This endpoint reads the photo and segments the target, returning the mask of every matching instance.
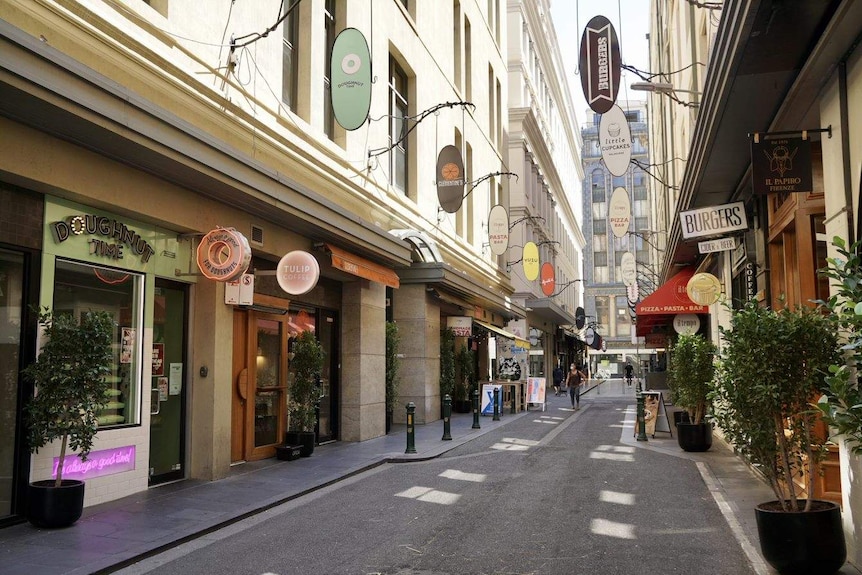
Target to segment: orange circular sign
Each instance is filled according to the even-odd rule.
[[[251,251],[247,238],[233,228],[220,228],[211,231],[202,238],[197,248],[197,264],[202,274],[209,279],[217,281],[232,281],[241,276],[248,268],[251,258]]]
[[[541,285],[542,291],[545,295],[550,297],[555,292],[555,271],[553,265],[546,261],[541,267]]]

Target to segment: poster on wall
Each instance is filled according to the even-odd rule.
[[[133,352],[136,338],[135,335],[135,328],[124,327],[120,329],[122,338],[121,342],[120,363],[123,364],[128,364],[132,363]]]
[[[528,373],[528,349],[519,345],[513,340],[501,337],[496,338],[496,352],[498,369],[497,372],[497,379],[513,381],[525,381]]]

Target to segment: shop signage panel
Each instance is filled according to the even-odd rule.
[[[754,194],[809,192],[813,190],[810,140],[806,137],[787,137],[768,139],[761,135],[755,134],[751,141],[752,183]]]
[[[246,237],[233,228],[218,228],[209,232],[202,237],[197,248],[197,265],[202,274],[207,278],[215,281],[228,282],[240,277],[247,270],[251,260],[251,249]]]
[[[628,193],[624,187],[616,187],[612,193],[608,210],[608,216],[609,222],[613,235],[618,238],[625,237],[629,229],[631,218],[631,205]]]
[[[615,105],[606,113],[602,114],[599,127],[599,140],[602,159],[613,176],[623,176],[627,171],[630,163],[632,152],[632,141],[631,132],[624,112],[619,106]]]
[[[254,275],[246,273],[237,279],[229,282],[225,282],[225,304],[232,305],[252,305],[254,292]]]
[[[541,267],[541,284],[542,292],[547,296],[552,296],[555,290],[555,273],[554,266],[548,262],[544,262]]]
[[[472,332],[473,318],[466,316],[450,316],[446,318],[447,320],[447,327],[452,330],[453,334],[457,337],[472,337]]]
[[[674,330],[677,334],[684,335],[692,335],[698,332],[701,324],[700,319],[696,314],[679,314],[674,316],[673,325]]]
[[[492,253],[498,256],[502,255],[507,250],[509,241],[509,218],[507,210],[504,206],[497,204],[490,209],[488,220],[489,243]]]
[[[722,292],[722,286],[720,280],[714,275],[709,273],[701,272],[692,276],[687,283],[686,288],[686,292],[691,301],[702,306],[707,306],[717,302]]]
[[[636,284],[636,256],[631,252],[626,252],[622,253],[620,264],[622,280],[625,286],[630,287]]]
[[[698,243],[698,249],[700,254],[704,254],[732,250],[736,249],[736,238],[730,237],[732,238],[723,238],[701,242]]]
[[[598,14],[588,22],[581,37],[579,67],[583,92],[587,103],[591,109],[600,114],[607,113],[616,102],[620,82],[621,63],[619,42],[613,26],[607,18]]]
[[[360,127],[365,123],[370,109],[372,88],[371,69],[371,58],[367,42],[363,34],[355,28],[346,28],[340,32],[333,43],[330,62],[331,98],[333,113],[337,122],[346,130],[351,131]]]
[[[459,149],[453,145],[447,145],[439,152],[436,169],[438,198],[441,208],[448,213],[456,213],[460,208],[463,200],[465,181],[463,160]]]
[[[681,229],[683,238],[688,239],[725,234],[735,231],[748,229],[748,224],[743,202],[734,202],[734,203],[702,208],[680,212]]]
[[[286,293],[293,295],[302,295],[312,290],[317,284],[320,273],[319,264],[313,255],[305,251],[297,250],[288,253],[279,261],[276,271],[277,282]]]
[[[537,245],[533,242],[528,242],[523,246],[522,264],[524,273],[527,280],[530,281],[537,279],[539,272],[539,254]]]

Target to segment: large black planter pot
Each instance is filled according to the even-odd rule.
[[[311,456],[314,450],[316,437],[314,432],[296,431],[287,431],[285,434],[285,443],[288,445],[300,445],[302,448],[300,455],[303,457],[307,457]]]
[[[34,526],[44,528],[58,528],[70,526],[78,520],[82,514],[84,498],[84,482],[77,480],[61,480],[61,487],[54,487],[55,482],[53,479],[30,483],[28,487],[27,512],[27,518]]]
[[[712,423],[703,423],[697,424],[681,422],[677,424],[677,437],[679,446],[685,451],[690,452],[703,452],[709,450],[712,444]]]
[[[831,575],[841,568],[846,559],[846,549],[841,519],[840,508],[832,502],[814,500],[812,511],[806,512],[783,512],[774,510],[778,505],[777,501],[765,503],[757,506],[755,511],[762,556],[767,562],[782,575]]]

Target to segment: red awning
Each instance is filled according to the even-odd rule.
[[[646,335],[652,332],[654,327],[672,322],[674,316],[678,314],[701,314],[710,312],[708,307],[697,304],[691,301],[686,292],[686,287],[689,280],[694,274],[695,268],[685,268],[636,305],[635,309],[637,318],[636,325],[636,332],[638,336]]]

